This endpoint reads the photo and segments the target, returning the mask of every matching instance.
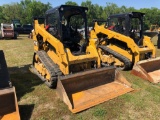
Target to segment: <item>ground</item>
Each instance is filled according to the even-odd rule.
[[[33,41],[25,35],[20,35],[17,40],[0,40],[0,49],[4,51],[10,75],[11,80],[13,84],[16,88],[16,92],[18,100],[20,115],[22,120],[29,120],[27,119],[36,120],[108,120],[106,119],[113,120],[126,120],[131,119],[129,120],[141,119],[150,120],[150,119],[154,120],[158,120],[160,117],[160,83],[156,85],[144,80],[130,74],[130,71],[125,71],[121,72],[127,79],[132,85],[135,90],[134,91],[118,97],[81,112],[76,114],[71,113],[65,103],[58,98],[54,89],[50,89],[35,75],[30,72],[29,68],[32,63],[33,51]],[[157,47],[156,45],[157,37],[152,39],[154,43],[155,47]],[[157,48],[157,56],[160,56],[160,50]]]

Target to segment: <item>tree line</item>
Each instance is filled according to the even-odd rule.
[[[101,6],[97,4],[93,4],[91,0],[87,0],[82,2],[81,2],[80,6],[88,7],[87,17],[88,19],[88,24],[90,27],[93,23],[92,24],[93,19],[99,19],[106,20],[109,15],[122,13],[131,12],[141,12],[145,13],[145,20],[144,18],[145,24],[145,29],[149,29],[150,25],[153,24],[158,24],[160,27],[160,9],[156,8],[157,7],[146,8],[136,9],[133,7],[129,7],[123,6],[119,7],[117,4],[113,3],[108,3],[108,2],[103,6]],[[19,2],[8,4],[7,4],[0,6],[0,23],[4,22],[5,23],[10,23],[12,19],[20,19],[22,23],[23,24],[27,24],[32,23],[32,20],[33,16],[43,16],[47,10],[51,8],[52,7],[50,3],[45,4],[40,1],[34,0],[22,0],[18,3]],[[75,2],[69,1],[63,4],[70,5],[79,5]],[[55,6],[53,5],[53,7],[57,7]]]
[[[12,19],[18,19],[20,20],[22,24],[31,24],[33,19],[33,17],[38,16],[43,16],[45,14],[46,10],[50,9],[51,8],[51,4],[49,2],[46,4],[43,3],[39,1],[35,0],[21,0],[19,3],[17,2],[9,4],[7,4],[0,6],[0,23],[4,22],[5,23],[11,23]]]

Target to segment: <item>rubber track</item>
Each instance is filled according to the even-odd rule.
[[[8,71],[6,62],[3,51],[1,49],[0,51],[0,88],[10,87],[11,84],[9,76],[9,72]]]
[[[44,50],[40,50],[42,51],[39,51],[36,53],[38,56],[43,65],[45,66],[49,73],[51,77],[50,81],[51,81],[50,85],[47,81],[46,83],[49,87],[53,87],[56,86],[51,84],[56,84],[57,82],[57,80],[58,76],[62,75],[62,72],[60,70],[58,65],[54,63],[48,55]]]
[[[132,63],[129,59],[124,56],[120,54],[105,46],[101,45],[97,47],[101,48],[103,51],[110,53],[111,54],[116,58],[123,62],[124,64],[125,65],[123,70],[128,70],[132,68]]]

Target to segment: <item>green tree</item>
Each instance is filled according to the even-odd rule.
[[[23,0],[25,1],[21,1],[20,3],[23,9],[22,19],[22,23],[32,23],[32,18],[35,16],[43,16],[48,9],[51,8],[51,4],[49,3],[45,4],[39,1],[33,0]]]
[[[0,22],[1,24],[4,20],[5,21],[4,15],[3,12],[3,6],[0,6]]]
[[[106,6],[101,6],[97,4],[93,4],[91,0],[87,0],[82,2],[81,1],[81,6],[88,7],[87,17],[88,19],[88,25],[91,26],[92,24],[93,19],[102,19],[106,20],[109,15],[123,13],[129,12],[133,12],[137,11],[145,13],[145,21],[144,23],[145,29],[149,29],[150,25],[153,24],[158,24],[160,27],[160,9],[154,7],[150,8],[135,9],[134,7],[130,7],[128,8],[125,6],[117,6],[117,4],[113,3],[106,3]],[[45,4],[38,0],[21,0],[19,3],[17,2],[9,4],[6,4],[2,6],[0,6],[0,22],[6,22],[4,23],[11,22],[12,19],[20,19],[23,24],[32,23],[32,17],[35,16],[43,16],[47,10],[51,8],[51,4],[49,3]],[[70,0],[64,4],[69,5],[73,5],[78,6],[78,4],[77,3]]]
[[[19,3],[16,3],[6,4],[0,7],[0,22],[10,23],[12,19],[20,19],[23,24],[32,23],[32,18],[35,16],[43,16],[46,11],[50,8],[51,8],[51,7],[50,3],[45,4],[39,1],[33,0],[23,0]]]
[[[87,17],[88,19],[88,24],[89,26],[93,24],[92,23],[93,19],[96,19],[98,17],[96,16],[97,12],[95,6],[95,4],[94,6],[90,0],[85,1],[87,2],[83,2],[82,1],[81,6],[88,7]]]
[[[120,9],[116,4],[112,3],[106,3],[106,7],[104,9],[105,14],[106,12],[106,17],[110,16],[111,15],[121,13],[121,10]]]
[[[75,2],[69,1],[64,4],[66,5],[72,5],[77,6],[79,5]]]
[[[1,17],[2,21],[3,22],[10,23],[12,19],[18,18],[16,19],[21,19],[22,11],[22,9],[19,3],[13,3],[11,4],[7,4],[2,6],[1,8],[2,10],[1,11],[1,15],[3,15],[2,19]]]

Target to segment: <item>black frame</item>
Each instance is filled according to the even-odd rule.
[[[108,23],[112,21],[109,21],[114,18],[124,18],[125,20],[125,28],[126,28],[124,32],[124,33],[126,36],[130,36],[130,31],[131,25],[130,27],[131,23],[131,18],[138,18],[140,22],[141,27],[140,34],[140,38],[144,37],[143,36],[143,18],[145,14],[140,12],[129,12],[131,13],[118,14],[112,15],[108,17],[107,22],[107,26],[110,24]]]
[[[56,18],[58,26],[57,30],[58,28],[58,32],[60,36],[59,40],[60,39],[62,41],[63,41],[62,26],[62,17],[66,11],[70,11],[70,13],[68,15],[68,19],[69,21],[70,17],[77,14],[77,15],[80,14],[82,15],[85,21],[84,20],[85,24],[85,36],[86,40],[85,38],[87,45],[89,41],[88,42],[87,29],[87,24],[86,11],[88,11],[88,8],[86,7],[76,6],[66,5],[62,5],[54,8],[52,8],[47,11],[46,12],[45,14],[46,20],[45,24],[47,25],[48,23],[48,19],[49,15],[54,14],[56,15]],[[76,11],[80,11],[78,12],[76,14]]]

